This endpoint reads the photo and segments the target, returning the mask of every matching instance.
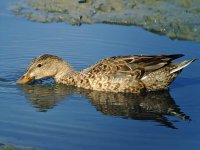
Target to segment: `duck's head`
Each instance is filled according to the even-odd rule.
[[[43,55],[33,59],[31,63],[24,74],[16,81],[19,84],[24,84],[29,82],[35,79],[37,80],[38,79],[46,78],[50,77],[56,79],[67,74],[69,74],[74,71],[63,59],[57,56],[52,55],[48,54],[45,54]]]

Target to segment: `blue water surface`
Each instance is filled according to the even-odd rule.
[[[81,70],[102,59],[110,56],[140,54],[161,54],[182,53],[186,56],[180,60],[200,57],[200,43],[189,41],[172,40],[164,36],[157,35],[146,31],[139,27],[101,24],[74,26],[69,25],[65,23],[54,23],[46,24],[31,22],[19,17],[14,16],[8,9],[13,1],[1,0],[0,3],[0,115],[0,143],[16,145],[44,150],[119,150],[129,150],[131,149],[142,150],[146,149],[151,150],[175,150],[179,149],[186,150],[190,149],[195,150],[200,149],[200,123],[199,119],[200,109],[200,100],[198,95],[200,87],[200,62],[197,61],[184,70],[171,86],[170,93],[163,97],[162,93],[157,96],[158,101],[150,95],[133,99],[128,96],[120,95],[116,95],[83,91],[61,85],[57,85],[51,81],[46,81],[30,85],[20,86],[15,83],[18,77],[23,74],[31,59],[39,55],[47,53],[57,55],[67,60],[76,70]],[[152,104],[160,108],[148,111],[141,106],[145,105],[150,106]]]

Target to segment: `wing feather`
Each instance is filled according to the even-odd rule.
[[[141,79],[144,74],[147,74],[163,67],[171,63],[171,61],[183,56],[182,54],[174,54],[172,55],[136,55],[124,56],[120,56],[110,57],[101,61],[90,67],[82,71],[81,73],[87,75],[107,75],[121,77],[121,75],[131,75],[136,78]]]

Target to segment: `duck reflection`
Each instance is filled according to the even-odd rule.
[[[30,101],[32,103],[33,107],[38,108],[38,111],[43,112],[45,112],[57,105],[57,104],[65,99],[65,97],[72,95],[74,91],[74,88],[69,86],[53,84],[43,84],[36,83],[32,84],[21,85],[18,87],[24,91],[26,99]]]
[[[174,116],[179,118],[182,120],[191,120],[189,116],[186,115],[182,112],[169,93],[169,91],[165,90],[167,91],[152,92],[146,93],[142,95],[125,94],[121,93],[104,93],[95,91],[91,92],[85,92],[81,93],[83,94],[87,93],[87,97],[90,99],[92,104],[96,106],[97,110],[102,112],[102,113],[106,115],[117,116],[121,116],[121,117],[126,119],[143,120],[152,120],[158,122],[162,125],[172,128],[176,129],[172,122],[168,120],[169,119],[165,116]]]
[[[130,94],[124,93],[109,93],[105,92],[93,91],[82,89],[78,89],[70,86],[55,84],[39,84],[35,84],[27,85],[21,85],[20,87],[24,92],[28,100],[32,103],[33,107],[38,108],[38,110],[43,112],[53,108],[56,104],[64,100],[69,96],[75,93],[83,96],[90,100],[91,104],[95,106],[97,110],[102,112],[103,114],[108,115],[121,117],[126,119],[145,120],[152,120],[158,122],[162,125],[172,128],[177,128],[173,125],[173,121],[170,121],[167,116],[174,116],[183,120],[190,120],[190,117],[186,115],[181,111],[179,107],[175,102],[167,90],[165,91],[151,92],[139,95]]]

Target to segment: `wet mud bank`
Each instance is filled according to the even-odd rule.
[[[145,29],[149,31],[168,36],[169,38],[187,40],[200,41],[200,0],[171,0],[167,1],[163,0],[41,0],[29,0],[17,3],[12,9],[12,10],[15,15],[21,16],[29,20],[33,21],[46,23],[51,22],[66,22],[73,25],[80,25],[84,23],[88,24],[97,23],[103,23],[141,26]]]

